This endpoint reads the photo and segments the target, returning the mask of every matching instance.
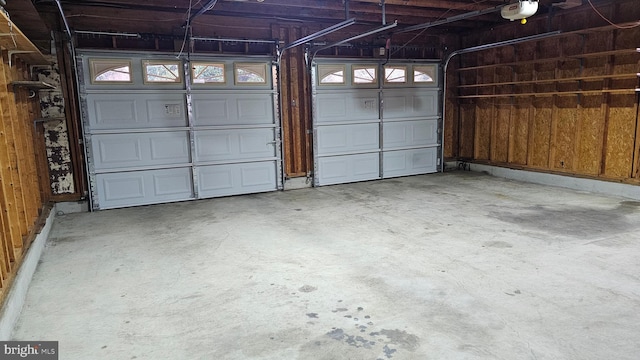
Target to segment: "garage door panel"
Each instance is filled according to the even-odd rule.
[[[190,171],[182,169],[179,171],[166,171],[154,174],[152,177],[154,186],[154,197],[162,197],[181,196],[188,193],[190,198],[193,191],[191,183],[192,183]]]
[[[412,175],[428,173],[437,171],[437,148],[426,148],[422,149],[403,150],[383,152],[383,178]]]
[[[202,167],[198,168],[199,197],[210,197],[232,193],[234,186],[234,170],[233,166],[214,165],[216,166]]]
[[[98,156],[95,163],[96,168],[100,169],[112,167],[120,167],[126,164],[135,164],[143,162],[143,156],[141,150],[142,146],[138,137],[133,137],[107,136],[93,136],[93,143],[97,146],[98,150],[97,152]]]
[[[94,166],[96,170],[112,169],[136,167],[177,164],[190,163],[189,150],[188,131],[175,132],[136,133],[124,134],[100,134],[92,136],[92,141],[94,156]]]
[[[280,146],[277,140],[280,130],[276,109],[277,85],[270,70],[259,76],[266,81],[258,85],[250,83],[254,78],[243,79],[249,83],[234,82],[236,70],[273,69],[272,58],[267,56],[212,57],[201,54],[196,61],[211,69],[226,69],[224,84],[203,84],[193,87],[188,86],[190,65],[187,60],[179,59],[169,55],[89,50],[78,50],[79,71],[88,75],[82,77],[79,83],[81,111],[87,156],[88,181],[90,185],[92,210],[160,203],[206,197],[224,196],[276,190],[282,187]],[[155,82],[146,77],[144,64],[164,64],[165,62],[181,70],[180,79],[173,84]],[[110,65],[128,66],[132,82],[103,80],[95,78],[98,70],[112,71]]]
[[[252,166],[244,166],[240,167],[240,184],[243,189],[254,188],[260,189],[264,187],[267,189],[274,189],[275,185],[275,175],[272,163],[268,163],[266,164],[249,164]]]
[[[412,147],[437,145],[437,120],[420,120],[418,121],[408,121],[388,122],[383,124],[383,149],[390,150],[395,148]]]
[[[196,143],[196,161],[200,162],[207,161],[217,161],[240,160],[272,158],[276,156],[274,142],[274,129],[244,129],[242,130],[204,130],[196,131],[195,135]]]
[[[374,151],[379,149],[379,126],[376,122],[369,124],[338,125],[328,126],[323,126],[318,128],[318,155],[338,154],[343,153],[363,151]]]
[[[185,105],[182,94],[145,94],[87,94],[87,102],[88,110],[94,116],[89,116],[89,124],[92,130],[106,130],[129,129],[152,128],[183,127],[187,126]]]
[[[402,90],[391,90],[384,93],[384,120],[405,119],[420,117],[434,117],[438,116],[438,90],[421,92]]]
[[[193,199],[193,192],[190,168],[177,168],[173,169],[166,169],[100,174],[95,175],[100,190],[98,194],[101,209],[131,206],[164,202]]]
[[[274,124],[273,98],[271,93],[260,93],[258,94],[193,94],[193,107],[194,125],[199,126],[218,126],[241,125],[259,125]]]
[[[316,168],[314,175],[314,185],[321,186],[390,177],[423,174],[437,171],[439,142],[439,99],[441,89],[434,83],[427,83],[424,77],[415,76],[426,68],[432,69],[425,74],[435,79],[436,64],[426,65],[412,62],[391,64],[406,70],[408,82],[400,83],[389,82],[388,66],[372,61],[370,67],[377,67],[385,79],[371,78],[370,88],[363,88],[363,84],[354,82],[354,70],[362,67],[358,62],[317,59],[316,66],[324,66],[328,70],[321,74],[317,67],[312,71],[315,95],[313,99],[314,157]],[[329,74],[336,78],[327,78]]]
[[[185,126],[185,114],[184,101],[181,97],[175,99],[171,98],[167,98],[163,100],[150,99],[146,100],[146,107],[149,123],[154,124],[172,124],[168,126]]]
[[[273,113],[273,104],[271,96],[262,96],[249,99],[244,98],[238,99],[236,102],[237,111],[239,120],[244,123],[257,124],[264,123],[265,119],[271,120]],[[272,123],[270,121],[265,123]]]
[[[125,200],[131,200],[135,202],[141,202],[145,197],[144,175],[141,173],[127,173],[125,174],[118,174],[98,175],[97,177],[103,188],[104,197],[101,202],[103,204],[106,202],[113,203]]]
[[[259,130],[245,131],[237,131],[239,155],[243,158],[245,157],[249,158],[254,157],[275,156],[275,147],[273,146],[274,136],[273,130],[269,129],[257,129]]]
[[[143,122],[140,120],[135,101],[122,99],[123,100],[96,100],[92,102],[89,102],[89,108],[94,110],[95,116],[91,118],[95,120],[91,125],[93,129],[104,129],[139,126],[139,124]]]
[[[276,181],[275,164],[274,160],[262,162],[231,164],[200,166],[197,169],[199,189],[199,196],[203,198],[260,192],[276,190],[277,186]]]
[[[378,121],[379,117],[379,108],[378,91],[365,90],[364,91],[337,93],[318,93],[316,97],[317,123],[350,122],[367,120],[374,121]]]
[[[372,153],[338,156],[322,157],[318,159],[317,185],[327,185],[352,182],[376,179],[380,179],[379,168],[379,152]]]
[[[193,102],[194,125],[220,125],[233,124],[234,122],[231,117],[228,106],[228,99],[210,99],[206,100],[202,99],[197,99],[194,95]]]
[[[189,162],[189,148],[188,133],[184,132],[185,133],[165,133],[158,136],[154,136],[150,138],[150,153],[152,161],[175,163]]]

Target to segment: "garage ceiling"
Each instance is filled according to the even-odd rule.
[[[275,22],[308,28],[312,32],[344,20],[348,12],[348,17],[356,19],[359,26],[352,28],[356,32],[382,23],[384,13],[387,22],[399,21],[395,33],[413,25],[436,21],[475,11],[480,11],[514,2],[510,0],[385,0],[383,5],[382,0],[219,0],[211,10],[198,17],[192,24],[194,36],[232,36],[236,34],[251,34],[256,38],[272,38],[270,26]],[[185,22],[191,4],[191,15],[203,8],[211,0],[155,0],[136,2],[125,0],[62,0],[61,2],[71,28],[75,30],[125,32],[166,35],[177,35],[183,32]],[[49,0],[9,0],[5,6],[18,26],[37,43],[49,40],[42,24],[46,23],[51,27],[60,27],[55,1]],[[429,29],[429,34],[434,35],[469,32],[488,28],[505,22],[498,11],[453,22]],[[568,0],[539,0],[540,8],[536,16],[544,16],[555,3],[561,3]],[[38,13],[44,17],[44,22],[33,21]],[[405,36],[413,36],[414,32]]]
[[[382,20],[382,4],[380,0],[237,0],[219,0],[208,14],[235,18],[239,17],[263,19],[275,19],[285,21],[331,23],[345,19],[345,4],[349,10],[349,17],[354,17],[361,23],[379,24]],[[452,16],[471,11],[484,9],[507,3],[510,0],[386,0],[384,7],[388,21],[398,20],[400,24],[407,26]],[[139,10],[164,13],[178,20],[188,11],[190,0],[158,0],[148,1],[143,4],[122,0],[107,0],[97,1],[67,0],[62,2],[64,7],[83,9],[87,14],[96,12],[90,8],[98,8],[101,13],[107,16],[116,16]],[[193,11],[201,9],[210,0],[191,0]],[[486,24],[499,19],[499,15],[483,17],[480,22]],[[477,20],[458,23],[456,27],[465,28],[473,25]],[[179,21],[175,25],[181,25]]]

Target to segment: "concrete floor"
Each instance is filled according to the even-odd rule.
[[[640,202],[510,181],[470,172],[447,173],[301,190],[59,216],[29,291],[27,303],[13,337],[20,340],[59,340],[61,359],[504,359],[639,359],[640,347]]]

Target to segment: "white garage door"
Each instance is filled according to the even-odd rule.
[[[280,146],[280,129],[276,114],[273,68],[270,59],[192,58],[188,64],[174,56],[147,54],[129,54],[83,51],[79,53],[80,75],[80,93],[91,195],[92,209],[103,209],[269,191],[282,189]]]
[[[438,71],[437,63],[397,63],[383,65],[377,62],[337,62],[333,60],[317,60],[313,69],[313,100],[314,151],[315,169],[314,184],[318,186],[436,172],[440,163],[439,127],[440,121]]]

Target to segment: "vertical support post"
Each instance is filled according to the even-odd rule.
[[[552,97],[552,110],[550,126],[550,135],[549,137],[550,141],[548,157],[547,168],[550,169],[554,169],[554,164],[556,153],[557,128],[558,118],[558,110],[557,106],[558,100],[558,95],[554,94]],[[560,60],[556,60],[555,63],[554,75],[554,79],[558,79],[560,74],[559,72],[559,68],[561,64]],[[560,38],[559,40],[558,38],[556,47],[559,49],[559,58],[563,58],[564,52]],[[554,84],[554,91],[558,93],[558,84],[556,81]]]
[[[509,111],[509,121],[507,137],[507,153],[506,160],[509,164],[515,161],[514,155],[515,149],[515,135],[517,124],[516,126],[516,121],[518,121],[514,118],[516,111],[516,96],[510,96]],[[518,80],[518,74],[514,65],[509,66],[511,73],[510,80],[512,83],[510,89],[511,94],[515,94],[516,84]],[[513,54],[512,61],[514,61],[518,58],[518,54],[517,49],[515,45],[511,45],[512,53]]]
[[[582,100],[582,94],[578,92],[577,94],[576,113],[576,129],[574,133],[574,146],[572,164],[572,172],[576,173],[579,169],[580,157],[580,151],[581,133],[583,124],[582,117],[583,107]],[[578,76],[584,76],[584,67],[585,59],[580,57],[579,62],[579,69]],[[581,38],[581,53],[584,54],[586,49],[586,34],[580,34]],[[583,84],[582,80],[578,80],[578,91],[583,90],[582,85]]]
[[[533,166],[533,159],[535,140],[535,119],[537,110],[536,105],[536,101],[535,96],[532,96],[528,114],[529,118],[528,123],[528,133],[526,161],[526,166]],[[538,64],[533,62],[532,67],[532,75],[531,80],[538,80]],[[538,59],[539,47],[539,43],[534,44],[534,50],[533,59],[536,60]],[[535,89],[535,83],[532,88]]]
[[[604,120],[604,125],[602,149],[601,166],[599,175],[605,175],[606,173],[608,143],[610,115],[609,103],[611,98],[610,93],[604,92],[603,91],[602,96],[601,113]],[[605,58],[607,61],[604,67],[604,74],[611,75],[613,71],[613,64],[615,60],[615,55],[611,55]],[[610,50],[614,49],[618,30],[614,29],[611,34],[607,48]],[[603,79],[603,90],[609,89],[610,79]]]

